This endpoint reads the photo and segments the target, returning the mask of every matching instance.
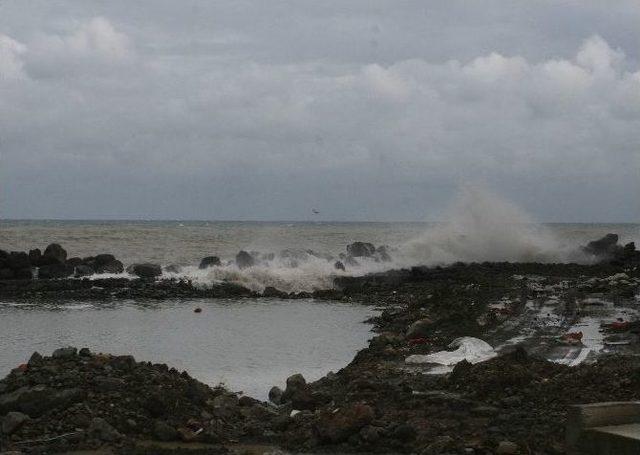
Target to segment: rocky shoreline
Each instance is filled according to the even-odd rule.
[[[81,449],[103,453],[267,453],[281,448],[290,452],[464,454],[565,454],[564,425],[569,404],[640,399],[640,261],[635,247],[620,246],[609,237],[586,246],[601,255],[601,261],[590,265],[497,263],[455,264],[445,267],[420,267],[364,276],[337,278],[333,290],[317,292],[318,296],[375,305],[383,310],[372,321],[375,335],[348,366],[311,384],[298,374],[288,378],[286,390],[271,389],[269,404],[204,384],[166,366],[137,362],[129,356],[112,356],[72,348],[57,350],[50,358],[35,354],[0,382],[1,450],[17,453],[63,453]],[[165,286],[169,295],[203,292],[202,298],[223,295],[222,289],[202,291],[186,282],[115,279],[10,280],[3,282],[0,295],[30,297],[34,295],[135,297],[142,294],[162,298]],[[491,348],[486,358],[464,360],[447,365],[423,360],[453,349],[462,337],[481,340]],[[251,292],[228,286],[224,292],[251,297]]]

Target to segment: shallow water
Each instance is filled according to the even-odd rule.
[[[284,380],[291,374],[300,372],[309,380],[318,379],[330,371],[336,371],[348,364],[358,350],[362,349],[371,335],[370,326],[362,322],[376,312],[363,306],[313,300],[225,300],[219,299],[194,301],[85,303],[39,304],[0,302],[0,377],[27,360],[34,350],[49,356],[55,348],[69,345],[89,348],[97,352],[134,355],[137,360],[165,363],[180,370],[186,370],[194,377],[213,386],[222,382],[232,389],[265,400],[269,389],[273,385],[284,386]],[[202,308],[202,313],[193,313],[196,307]]]

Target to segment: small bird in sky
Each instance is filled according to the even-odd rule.
[[[318,214],[320,213],[317,209],[313,208],[312,211],[314,214]]]

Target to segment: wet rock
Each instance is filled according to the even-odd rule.
[[[423,318],[411,324],[408,328],[406,333],[406,337],[410,339],[421,338],[425,338],[431,335],[433,328],[434,323],[431,319],[427,318]]]
[[[301,391],[305,389],[307,385],[306,381],[302,374],[297,373],[291,376],[286,379],[286,385],[285,394],[292,394],[290,393]]]
[[[31,267],[31,263],[28,255],[24,252],[19,252],[11,251],[6,259],[6,263],[8,267],[14,270],[29,268]]]
[[[273,403],[278,405],[281,404],[283,393],[282,389],[276,386],[275,386],[270,389],[268,396],[269,400]]]
[[[404,423],[395,427],[392,433],[392,437],[399,440],[407,442],[412,440],[416,438],[417,432],[415,428],[408,424]]]
[[[449,435],[445,435],[436,437],[434,441],[428,445],[422,453],[426,455],[439,454],[453,448],[455,442],[453,438]]]
[[[74,267],[68,265],[63,263],[52,263],[40,266],[38,270],[38,279],[55,279],[66,278],[74,274]]]
[[[208,256],[204,258],[201,261],[199,265],[199,269],[205,269],[214,266],[219,266],[221,265],[221,261],[219,257],[215,256]]]
[[[67,256],[67,252],[58,243],[53,243],[48,245],[43,253],[41,261],[39,265],[62,264],[66,263]]]
[[[87,265],[81,264],[79,265],[74,267],[75,273],[73,274],[77,277],[89,276],[94,274],[95,273],[92,267],[91,267]]]
[[[171,265],[166,266],[164,270],[168,273],[179,273],[182,271],[182,267],[179,265],[175,264],[171,264]]]
[[[363,440],[367,443],[372,444],[376,443],[380,438],[382,433],[382,429],[375,426],[367,425],[360,430],[360,435]]]
[[[340,409],[336,412],[324,412],[319,415],[316,424],[316,431],[321,439],[326,442],[337,443],[345,441],[352,435],[359,432],[362,428],[371,423],[375,417],[375,413],[371,407],[362,403],[355,403]]]
[[[370,243],[357,241],[347,245],[347,252],[349,256],[354,257],[369,257],[373,256],[376,250],[374,245]]]
[[[112,426],[104,419],[99,417],[96,417],[92,419],[88,429],[88,433],[92,436],[96,438],[101,441],[108,442],[114,442],[120,440],[123,436]]]
[[[7,394],[0,395],[0,413],[14,411],[19,411],[27,414],[32,417],[38,417],[50,410],[56,408],[65,408],[72,404],[81,400],[84,395],[83,391],[79,389],[67,389],[56,391],[50,389],[43,385],[38,385],[31,387],[25,386]]]
[[[109,254],[100,254],[92,258],[92,261],[84,261],[94,269],[96,273],[107,273],[118,274],[124,272],[124,267],[121,261],[117,260],[113,255]]]
[[[42,355],[40,354],[36,351],[31,356],[28,361],[28,365],[31,366],[37,365],[42,363],[43,359]]]
[[[345,271],[345,266],[342,261],[337,261],[334,263],[334,267],[336,270],[340,270]]]
[[[37,248],[29,251],[28,255],[30,263],[33,265],[35,265],[39,263],[41,259],[42,255],[41,250]]]
[[[175,428],[160,420],[157,420],[154,425],[153,430],[153,435],[157,440],[166,442],[171,441],[177,440],[179,435]]]
[[[501,441],[496,449],[496,455],[515,455],[519,453],[519,449],[518,445],[510,441]]]
[[[160,266],[156,264],[150,263],[136,263],[138,264],[133,264],[127,267],[127,272],[133,275],[135,275],[141,278],[152,279],[157,277],[162,274],[162,270]]]
[[[14,277],[15,279],[24,280],[31,280],[33,277],[33,272],[31,268],[22,268],[24,269],[20,269],[14,270]]]
[[[286,298],[288,297],[288,294],[275,288],[276,287],[268,286],[264,289],[263,293],[263,297]]]
[[[0,249],[0,268],[3,268],[7,266],[8,256],[9,258],[9,253],[5,251]]]
[[[0,280],[9,280],[14,279],[15,275],[13,270],[9,268],[0,268]]]
[[[3,433],[7,435],[11,435],[21,427],[29,418],[28,416],[22,413],[18,412],[9,412],[2,420],[1,429]]]
[[[236,255],[235,261],[237,265],[240,269],[251,267],[255,265],[255,261],[253,257],[247,252],[243,250]]]
[[[55,350],[52,354],[53,359],[54,358],[71,358],[77,355],[77,349],[74,347],[62,347],[64,348],[59,348]]]

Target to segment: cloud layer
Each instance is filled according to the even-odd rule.
[[[592,30],[567,29],[566,36],[556,36],[555,53],[546,47],[549,38],[525,29],[520,35],[489,22],[456,22],[457,3],[420,12],[425,24],[438,23],[443,43],[423,41],[415,18],[407,16],[390,23],[385,14],[396,15],[392,3],[374,2],[367,7],[298,7],[278,2],[266,16],[272,19],[271,29],[255,3],[237,3],[257,10],[243,16],[231,4],[204,11],[194,6],[175,9],[160,1],[156,18],[141,19],[134,7],[126,19],[117,5],[94,16],[75,2],[66,14],[55,10],[29,20],[10,9],[11,26],[0,27],[0,208],[2,217],[310,219],[310,207],[319,207],[325,219],[436,219],[457,185],[477,180],[509,195],[544,220],[635,221],[640,214],[635,198],[640,190],[640,70],[636,48],[617,38],[616,25],[623,28],[634,9],[619,2],[620,19],[605,30],[595,5],[582,8],[593,16]],[[514,36],[506,47],[471,44],[475,35],[481,43],[493,43],[496,30]],[[534,11],[545,19],[558,21],[557,11],[547,4]],[[525,23],[527,11],[512,11],[507,13]],[[485,17],[501,12],[488,1]],[[30,26],[12,30],[20,19]],[[420,42],[406,49],[411,37]],[[175,24],[161,13],[171,13]],[[559,15],[571,13],[571,4]]]

